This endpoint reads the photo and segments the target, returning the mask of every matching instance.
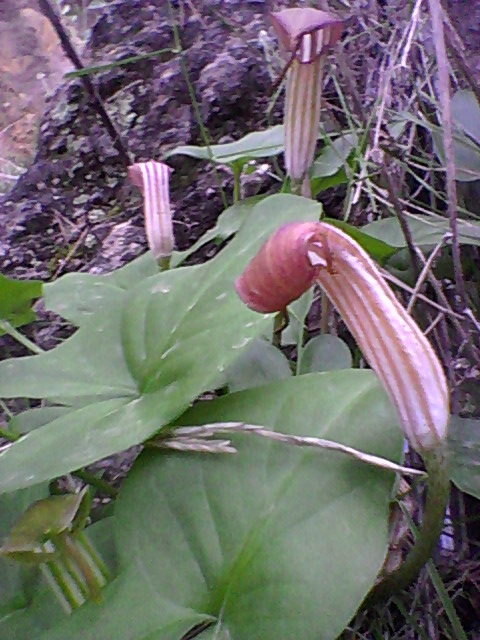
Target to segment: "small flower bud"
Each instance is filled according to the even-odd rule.
[[[132,164],[128,169],[128,175],[130,182],[141,189],[144,199],[145,228],[149,247],[157,262],[163,262],[171,256],[174,246],[173,227],[169,196],[169,176],[172,169],[164,163],[149,161],[150,162]]]

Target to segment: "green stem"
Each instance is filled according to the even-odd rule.
[[[73,609],[78,608],[85,600],[78,589],[77,585],[72,581],[71,577],[68,573],[62,560],[56,559],[42,566],[45,578],[63,607],[68,614]]]
[[[364,605],[370,605],[386,599],[401,590],[409,586],[415,579],[434,551],[444,526],[444,517],[450,491],[450,480],[445,447],[441,445],[423,456],[428,475],[426,488],[427,494],[422,525],[414,544],[406,558],[399,568],[389,574],[379,583],[374,587],[365,600]]]
[[[4,320],[0,320],[0,329],[9,335],[32,352],[36,354],[42,354],[43,350],[37,345],[30,340],[25,336],[15,329],[8,321]]]
[[[286,309],[276,314],[274,320],[274,324],[272,340],[272,345],[278,348],[282,347],[281,346],[281,337],[282,333],[287,327],[289,323],[289,317]]]
[[[164,256],[166,257],[159,258],[158,263],[160,270],[161,271],[165,271],[170,269],[171,256]]]
[[[54,538],[55,545],[59,550],[67,568],[71,570],[72,578],[76,579],[74,568],[71,564],[72,560],[76,564],[86,582],[86,587],[82,582],[80,578],[76,580],[79,587],[85,595],[95,602],[100,602],[101,599],[100,590],[101,585],[97,576],[82,553],[77,547],[75,541],[67,534],[62,534]]]
[[[109,483],[83,470],[78,470],[72,473],[72,475],[80,479],[86,483],[90,485],[99,491],[114,498],[118,495],[118,490],[110,485]]]
[[[0,428],[0,438],[3,438],[11,442],[14,442],[20,438],[20,436],[2,428]]]
[[[76,534],[76,541],[79,547],[83,548],[83,552],[88,555],[94,568],[98,572],[101,577],[101,581],[104,583],[108,582],[110,578],[110,574],[108,569],[103,560],[93,545],[85,532],[81,531]]]
[[[233,163],[232,169],[233,171],[234,184],[233,185],[233,203],[236,204],[239,202],[240,196],[240,184],[243,167],[237,163]]]

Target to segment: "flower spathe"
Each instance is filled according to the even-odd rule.
[[[237,280],[235,286],[240,297],[250,308],[263,313],[282,310],[316,281],[328,295],[356,340],[366,359],[381,381],[397,410],[402,428],[410,443],[420,452],[434,448],[446,439],[449,416],[449,393],[443,369],[431,345],[416,323],[401,305],[383,278],[376,265],[357,242],[336,227],[320,222],[316,223],[294,223],[281,227],[270,237]]]
[[[169,194],[169,177],[172,170],[168,165],[150,160],[149,162],[132,164],[128,169],[128,175],[130,182],[141,189],[144,200],[144,209],[145,227],[148,243],[153,255],[158,262],[167,259],[171,256],[174,246],[174,239],[172,217]]]
[[[287,71],[284,122],[284,137],[285,164],[288,175],[295,181],[300,181],[305,177],[313,161],[318,133],[320,118],[323,66],[326,51],[334,45],[341,35],[343,24],[342,20],[328,13],[310,8],[284,9],[270,15],[276,33],[282,46],[291,56]]]

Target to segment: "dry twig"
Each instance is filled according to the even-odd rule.
[[[81,80],[86,90],[90,96],[106,130],[110,136],[117,151],[125,167],[128,167],[132,162],[125,144],[115,126],[107,113],[102,100],[96,88],[88,75],[82,75]],[[50,22],[55,30],[59,38],[64,51],[79,71],[84,69],[82,62],[60,20],[57,14],[51,5],[49,0],[37,0],[41,10]]]
[[[441,110],[441,119],[444,137],[444,149],[446,165],[447,208],[450,222],[450,229],[452,236],[452,256],[457,294],[460,298],[463,309],[467,308],[467,299],[462,269],[457,229],[457,203],[456,178],[450,97],[450,84],[449,71],[445,43],[442,11],[439,0],[429,0],[429,4],[432,23],[433,34],[438,70],[439,97]]]

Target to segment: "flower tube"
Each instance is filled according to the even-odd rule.
[[[145,226],[148,243],[151,251],[160,266],[167,268],[174,246],[173,227],[169,196],[169,176],[172,169],[164,163],[149,161],[149,162],[132,164],[128,169],[128,175],[130,182],[141,189],[144,199],[144,206]]]
[[[291,56],[287,69],[284,121],[285,131],[284,135],[285,163],[288,174],[295,184],[304,179],[313,161],[318,133],[320,118],[323,66],[326,53],[342,35],[343,21],[328,13],[312,8],[284,9],[271,15],[273,26],[282,46]]]

